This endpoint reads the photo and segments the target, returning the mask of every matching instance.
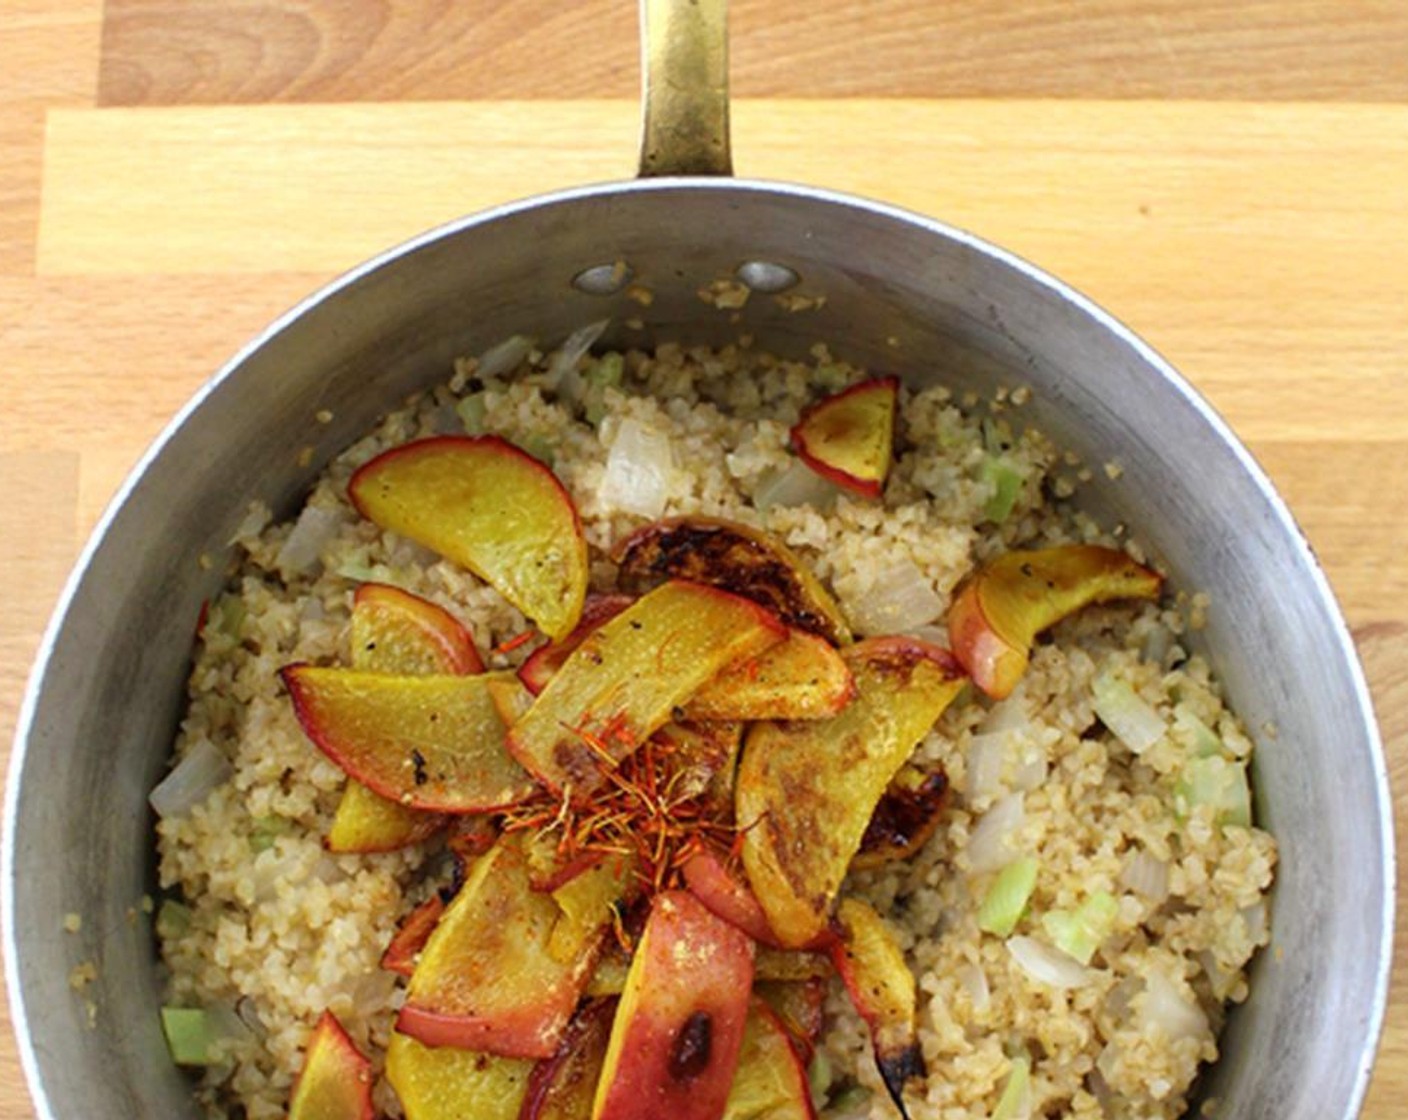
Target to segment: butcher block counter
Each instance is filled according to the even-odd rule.
[[[1348,618],[1374,694],[1399,812],[1408,800],[1408,7],[1399,0],[809,0],[804,4],[735,0],[733,11],[734,161],[740,174],[834,187],[928,213],[1016,251],[1095,298],[1167,356],[1222,413],[1270,474],[1316,549]],[[32,658],[68,571],[111,495],[165,422],[241,344],[304,295],[374,252],[463,213],[546,190],[633,175],[639,122],[635,6],[626,0],[7,0],[0,18],[0,463],[0,750],[8,751]],[[1386,1031],[1364,1118],[1401,1117],[1408,1086],[1408,940],[1400,933]],[[0,1031],[0,1119],[34,1120],[7,1019]]]

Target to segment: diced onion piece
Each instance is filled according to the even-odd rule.
[[[173,899],[166,899],[161,904],[156,914],[155,927],[158,936],[164,940],[179,939],[189,932],[193,914],[189,907]]]
[[[1086,968],[1066,954],[1031,937],[1017,935],[1006,940],[1006,947],[1016,963],[1030,978],[1040,983],[1059,989],[1068,989],[1084,986],[1091,979],[1091,973]]]
[[[1167,863],[1144,849],[1139,849],[1128,858],[1119,876],[1121,884],[1155,905],[1160,904],[1168,897],[1169,869]]]
[[[475,375],[482,378],[496,377],[514,371],[529,354],[533,345],[532,339],[522,335],[512,335],[491,347],[479,356],[475,369]]]
[[[989,887],[978,910],[977,921],[980,930],[1005,938],[1012,933],[1025,910],[1036,883],[1039,867],[1037,859],[1025,856],[1006,865]]]
[[[862,594],[844,603],[845,612],[854,629],[860,634],[879,635],[895,633],[909,626],[931,622],[943,613],[944,603],[937,594],[932,583],[911,560],[904,559],[889,565],[870,588]]]
[[[1030,727],[1030,720],[1025,707],[1025,682],[1020,682],[1005,699],[993,704],[977,729],[980,734],[994,734],[1005,731],[1024,730]]]
[[[579,379],[564,380],[570,374],[575,374],[579,363],[609,326],[610,319],[604,319],[586,324],[572,332],[552,356],[546,371],[546,380],[549,385],[564,390],[571,399],[578,399],[582,387]]]
[[[234,531],[228,543],[234,544],[255,538],[267,527],[272,518],[271,510],[264,502],[252,501],[249,506],[244,517]]]
[[[1168,726],[1158,712],[1138,695],[1129,684],[1107,671],[1098,676],[1093,683],[1094,709],[1098,717],[1123,744],[1137,755],[1146,751],[1167,734]]]
[[[1000,732],[988,734],[976,734],[971,738],[967,757],[966,796],[971,803],[995,797],[1004,792],[1003,777],[1004,762],[1006,754],[1007,734]]]
[[[1032,1104],[1030,1086],[1031,1059],[1026,1053],[1021,1053],[1012,1059],[1012,1067],[998,1103],[992,1114],[992,1120],[1026,1120],[1030,1116]]]
[[[1209,806],[1214,809],[1214,820],[1217,825],[1247,827],[1251,824],[1250,790],[1247,782],[1245,764],[1228,760],[1220,756],[1191,759],[1185,764],[1175,788],[1175,810],[1180,819],[1188,819],[1198,807]]]
[[[598,495],[600,501],[608,507],[650,518],[658,518],[663,513],[677,473],[670,441],[666,434],[628,417],[621,422],[611,447]]]
[[[203,802],[217,788],[226,782],[234,774],[234,768],[222,752],[207,740],[200,740],[152,791],[149,797],[149,803],[158,816],[164,818],[181,816]]]
[[[809,505],[821,512],[827,512],[833,507],[839,492],[839,488],[807,467],[802,461],[794,459],[787,468],[765,478],[756,488],[753,497],[755,507],[763,512],[775,507],[790,508]]]
[[[1209,757],[1223,753],[1223,743],[1219,736],[1191,711],[1187,704],[1180,704],[1174,707],[1172,733],[1177,740],[1182,743],[1193,757]]]
[[[343,517],[337,510],[310,505],[302,511],[289,535],[285,540],[275,560],[276,566],[285,578],[308,573],[318,561],[323,549],[336,534]]]
[[[1052,910],[1042,916],[1042,926],[1056,947],[1083,965],[1088,965],[1096,951],[1112,931],[1119,912],[1118,902],[1113,895],[1103,891],[1092,894],[1074,911]]]
[[[1024,794],[1016,793],[999,800],[981,818],[971,834],[967,848],[967,856],[971,870],[976,873],[996,870],[1010,862],[1015,854],[1011,840],[1025,821]]]
[[[1174,982],[1158,971],[1152,969],[1145,977],[1145,991],[1134,1003],[1142,1031],[1162,1033],[1172,1039],[1199,1038],[1209,1031],[1208,1021],[1201,1008],[1183,996]]]
[[[484,433],[487,408],[486,394],[482,391],[469,394],[459,401],[455,408],[465,433],[476,437]]]
[[[1254,944],[1262,944],[1267,934],[1267,917],[1266,906],[1264,902],[1259,902],[1241,910],[1240,914],[1246,928],[1248,939]]]
[[[986,1010],[990,1004],[990,987],[985,973],[980,966],[966,961],[955,969],[955,977],[969,997],[973,1010],[980,1013]]]

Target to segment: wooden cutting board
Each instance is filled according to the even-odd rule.
[[[1396,0],[1217,0],[955,1],[815,0],[803,7],[734,0],[735,158],[741,173],[838,187],[930,213],[1007,246],[1070,281],[1133,326],[1205,392],[1269,470],[1320,555],[1353,628],[1378,705],[1398,805],[1408,798],[1408,155],[1408,9]],[[454,215],[551,188],[631,175],[637,126],[634,9],[615,0],[554,4],[544,0],[279,0],[260,6],[214,0],[10,0],[0,30],[0,282],[0,585],[10,589],[0,624],[0,745],[9,743],[29,662],[70,563],[121,478],[174,411],[244,340],[298,298],[368,254]],[[1391,1120],[1408,1091],[1408,993],[1397,985],[1366,1118]],[[0,1035],[0,1119],[33,1118],[7,1027]],[[1408,942],[1400,936],[1395,971],[1408,970]]]

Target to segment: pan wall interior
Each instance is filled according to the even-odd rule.
[[[288,515],[323,463],[413,390],[447,377],[452,360],[520,332],[552,344],[583,323],[610,316],[607,344],[730,340],[746,330],[762,346],[796,354],[823,339],[842,357],[922,383],[940,379],[959,387],[1032,386],[1034,422],[1094,464],[1118,460],[1125,474],[1113,484],[1098,471],[1090,501],[1107,516],[1128,521],[1181,588],[1210,590],[1215,604],[1205,642],[1250,730],[1275,721],[1277,737],[1258,734],[1257,807],[1282,846],[1271,950],[1259,959],[1250,1002],[1235,1015],[1207,1093],[1220,1099],[1223,1120],[1319,1120],[1352,1115],[1375,1032],[1383,951],[1387,833],[1377,755],[1349,649],[1301,540],[1237,449],[1140,346],[1063,291],[957,234],[816,193],[704,183],[585,191],[464,223],[370,267],[294,315],[217,379],[127,493],[74,589],[33,705],[12,824],[12,963],[48,1113],[59,1120],[194,1116],[185,1079],[168,1062],[156,1011],[161,1000],[149,917],[128,912],[154,887],[151,821],[144,799],[168,763],[199,605],[218,588],[232,530],[255,496]],[[702,303],[695,291],[752,258],[788,265],[802,277],[797,293],[826,295],[822,307],[795,313],[756,293],[735,318]],[[579,293],[569,282],[582,268],[621,260],[654,295],[653,303]],[[95,1030],[66,978],[86,958],[97,962]],[[58,935],[68,912],[84,918],[78,936]],[[300,450],[312,445],[312,465],[298,467]]]

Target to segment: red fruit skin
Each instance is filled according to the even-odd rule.
[[[560,641],[547,644],[534,651],[519,668],[518,675],[523,684],[535,695],[539,694],[560,667],[589,634],[634,602],[632,596],[614,595],[589,596],[583,611],[582,619],[572,633]]]
[[[445,903],[436,893],[409,912],[402,921],[381,959],[381,967],[409,978],[414,971],[415,961],[445,909]]]
[[[746,933],[756,941],[776,947],[781,945],[767,923],[763,909],[739,872],[731,872],[718,854],[706,847],[688,859],[681,868],[686,888],[712,913]]]

